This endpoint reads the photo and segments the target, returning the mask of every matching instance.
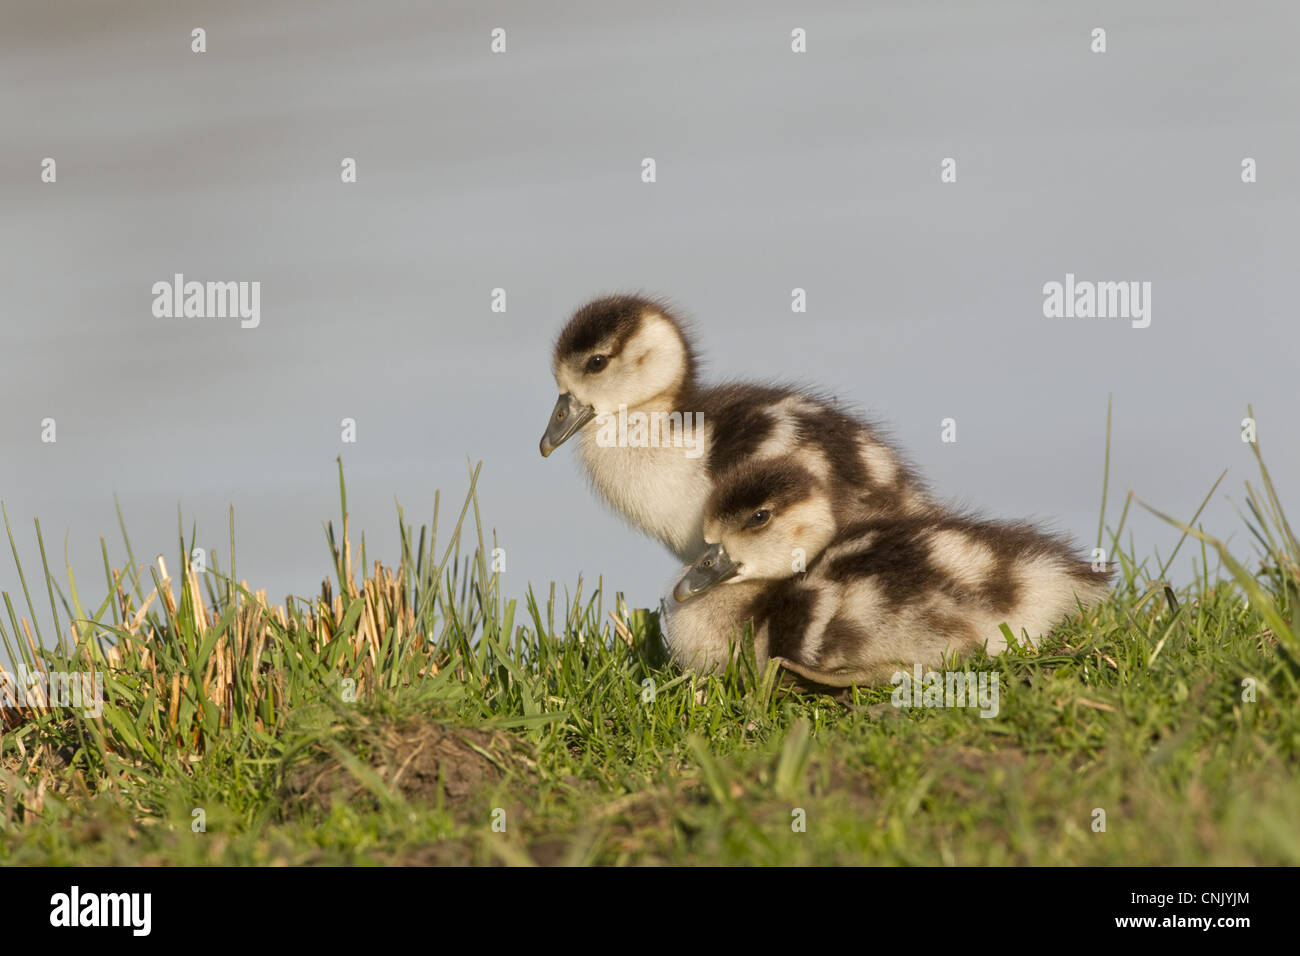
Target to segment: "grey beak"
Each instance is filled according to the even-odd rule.
[[[571,393],[562,393],[558,398],[545,432],[540,443],[540,452],[543,457],[548,457],[555,448],[559,447],[596,415],[592,406],[583,406]]]
[[[712,544],[686,571],[673,590],[673,597],[679,603],[685,602],[715,585],[734,577],[738,572],[740,567],[726,553],[722,544]]]

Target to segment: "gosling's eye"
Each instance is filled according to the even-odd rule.
[[[765,508],[754,513],[748,520],[746,526],[750,528],[755,528],[760,527],[767,523],[771,517],[771,512]]]
[[[586,364],[585,370],[589,373],[599,373],[607,367],[609,356],[598,354],[591,357]]]

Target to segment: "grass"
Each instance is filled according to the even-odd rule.
[[[440,539],[437,501],[431,525],[416,532],[400,513],[402,551],[392,571],[353,550],[340,465],[341,527],[327,526],[331,573],[317,598],[272,605],[235,576],[233,531],[230,570],[195,566],[182,527],[174,578],[162,556],[147,568],[137,562],[123,527],[124,567],[114,570],[104,546],[105,598],[86,606],[70,569],[55,578],[37,525],[42,565],[35,598],[20,562],[22,617],[5,593],[0,633],[8,653],[27,672],[105,674],[103,712],[35,705],[0,710],[0,864],[802,864],[1300,864],[1300,642],[1300,551],[1261,458],[1261,485],[1247,488],[1248,519],[1259,549],[1253,570],[1190,520],[1182,540],[1201,551],[1196,580],[1176,590],[1161,579],[1173,556],[1156,568],[1120,547],[1132,496],[1108,536],[1120,573],[1113,600],[1062,626],[1037,651],[1021,647],[954,666],[998,675],[998,716],[982,719],[973,708],[895,708],[889,686],[854,690],[844,699],[794,694],[742,665],[717,678],[681,674],[666,661],[654,614],[578,586],[566,600],[528,592],[522,608],[503,597],[478,509],[475,469],[451,530]],[[42,636],[37,599],[49,600]]]

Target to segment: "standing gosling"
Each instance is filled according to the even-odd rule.
[[[933,507],[921,481],[900,456],[864,421],[814,394],[788,387],[733,383],[707,388],[696,381],[696,355],[682,325],[665,304],[646,297],[622,295],[596,299],[578,310],[560,333],[554,348],[552,371],[560,393],[539,448],[544,457],[573,436],[579,435],[581,460],[594,490],[629,522],[663,543],[682,561],[692,561],[703,548],[703,510],[717,475],[743,461],[794,457],[823,483],[841,521],[881,514],[920,513]],[[638,437],[634,427],[618,434],[623,422],[635,423],[640,414],[655,423]]]
[[[1111,571],[1094,572],[1065,539],[1023,523],[980,520],[941,512],[868,518],[837,529],[826,487],[810,471],[791,463],[749,462],[725,474],[707,503],[705,533],[709,548],[683,572],[667,602],[666,639],[674,658],[683,666],[707,670],[723,668],[736,652],[736,636],[752,621],[755,654],[760,670],[770,658],[812,683],[839,687],[880,681],[901,667],[939,665],[950,650],[965,653],[983,645],[991,655],[1007,647],[1000,624],[1033,643],[1081,606],[1095,604],[1107,591]]]

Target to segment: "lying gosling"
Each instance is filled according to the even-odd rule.
[[[724,667],[736,652],[736,636],[752,621],[755,655],[761,670],[769,658],[811,683],[836,687],[878,682],[902,667],[939,665],[949,651],[965,653],[983,645],[992,655],[1007,647],[1001,624],[1033,644],[1073,612],[1098,601],[1107,591],[1111,571],[1094,572],[1065,539],[1022,523],[979,520],[935,510],[924,514],[871,517],[837,529],[831,497],[818,477],[793,463],[749,462],[723,475],[707,504],[704,535],[709,546],[696,562],[684,570],[666,604],[666,640],[675,659],[683,666],[707,671]]]
[[[553,373],[560,393],[539,448],[544,457],[573,436],[579,435],[580,457],[592,486],[602,498],[633,525],[665,544],[681,561],[693,560],[703,548],[703,510],[718,474],[744,461],[792,458],[818,478],[835,502],[835,513],[841,521],[883,514],[921,513],[933,506],[918,476],[866,422],[814,394],[794,388],[737,383],[705,388],[696,380],[697,357],[681,322],[664,303],[640,296],[621,295],[597,299],[578,310],[559,335],[554,348]],[[626,422],[651,422],[637,434]]]

